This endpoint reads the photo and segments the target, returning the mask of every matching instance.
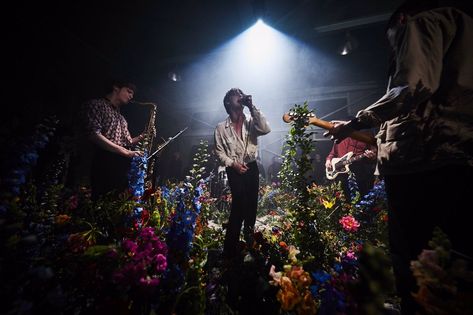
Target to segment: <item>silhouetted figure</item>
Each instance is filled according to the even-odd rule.
[[[272,159],[272,163],[268,166],[267,173],[267,179],[269,184],[278,183],[280,182],[279,176],[278,174],[281,169],[282,165],[282,164],[281,160],[279,156],[274,156]]]
[[[142,135],[132,138],[129,131],[127,122],[120,112],[120,107],[132,100],[136,88],[132,83],[117,81],[113,81],[108,87],[105,97],[91,100],[85,103],[82,107],[80,117],[82,135],[86,141],[90,143],[93,151],[90,179],[92,194],[92,198],[95,199],[111,191],[121,192],[128,188],[128,173],[132,157],[136,156],[140,156],[144,153],[133,149],[134,145],[143,139],[144,135]]]
[[[471,181],[473,177],[473,43],[473,23],[471,1],[417,1],[407,1],[393,14],[388,23],[387,36],[392,49],[392,55],[387,92],[382,98],[358,113],[356,118],[348,122],[338,122],[330,132],[335,139],[344,139],[351,131],[372,127],[381,127],[377,135],[378,153],[378,168],[385,181],[389,214],[389,241],[398,292],[401,298],[402,314],[415,314],[418,306],[410,293],[418,291],[410,267],[410,262],[416,259],[423,249],[428,248],[428,241],[432,238],[434,226],[439,226],[451,239],[454,250],[472,258],[473,254],[470,238],[471,223],[465,217],[465,211],[471,208]]]

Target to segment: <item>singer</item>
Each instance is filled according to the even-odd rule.
[[[257,137],[270,133],[270,128],[266,119],[261,112],[253,105],[251,95],[245,95],[239,88],[233,88],[226,93],[223,101],[225,109],[229,116],[226,120],[218,124],[215,130],[215,150],[220,163],[225,166],[232,195],[232,205],[224,242],[224,260],[229,261],[238,258],[238,247],[241,229],[244,221],[244,239],[250,248],[253,244],[254,226],[256,219],[256,215],[259,186],[259,173],[256,161],[257,157]],[[249,109],[251,117],[247,117],[244,113],[244,106]]]
[[[142,135],[132,138],[129,131],[127,122],[120,112],[120,107],[131,101],[134,95],[136,89],[135,85],[131,83],[113,80],[107,87],[105,97],[90,100],[83,104],[80,115],[80,120],[81,124],[79,133],[82,137],[82,149],[92,148],[93,155],[91,165],[90,183],[92,192],[92,198],[95,200],[101,196],[112,191],[119,193],[124,191],[128,186],[127,174],[130,166],[131,158],[135,156],[141,156],[143,152],[133,150],[133,145],[143,139],[144,135]]]

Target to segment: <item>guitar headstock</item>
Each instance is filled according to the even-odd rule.
[[[305,124],[309,124],[310,118],[314,118],[316,117],[314,113],[308,113],[303,115],[295,113],[294,111],[290,111],[290,112],[284,114],[283,117],[283,121],[287,123],[288,123],[302,119],[307,123]]]

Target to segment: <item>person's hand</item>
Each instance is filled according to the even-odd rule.
[[[145,154],[141,151],[129,150],[127,150],[125,154],[126,157],[131,158],[136,157],[140,157],[144,155]]]
[[[354,130],[348,125],[350,121],[331,121],[332,125],[334,126],[323,134],[324,137],[330,137],[330,141],[331,140],[335,141],[335,143],[339,143],[344,139],[350,135]]]
[[[246,164],[244,164],[237,162],[233,162],[232,167],[234,169],[240,174],[243,174],[247,172],[249,168],[248,168]]]
[[[241,103],[242,105],[248,107],[250,110],[253,106],[252,99],[252,96],[250,95],[243,95]]]
[[[330,160],[326,160],[325,165],[326,169],[330,170],[332,169],[332,165]]]
[[[364,153],[365,156],[369,159],[375,159],[376,157],[376,152],[375,152],[371,150],[366,150]]]

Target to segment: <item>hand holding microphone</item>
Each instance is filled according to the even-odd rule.
[[[252,96],[250,95],[243,95],[241,100],[240,103],[244,106],[248,106],[246,107],[251,108],[253,106],[252,101]]]

